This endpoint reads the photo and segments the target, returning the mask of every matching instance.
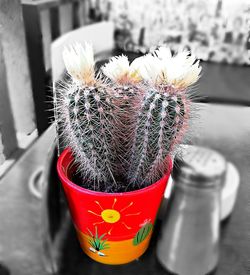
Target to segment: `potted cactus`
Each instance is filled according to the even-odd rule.
[[[195,57],[184,51],[173,56],[168,48],[160,48],[154,52],[136,59],[130,65],[127,56],[114,57],[102,67],[101,72],[96,73],[93,51],[89,44],[82,45],[76,44],[64,50],[63,55],[65,66],[69,75],[69,80],[61,84],[56,91],[56,116],[62,138],[67,146],[58,159],[57,170],[65,192],[74,225],[82,248],[87,255],[97,261],[108,264],[120,264],[127,263],[141,256],[148,247],[158,209],[172,168],[171,156],[180,141],[187,126],[190,110],[190,102],[188,88],[198,80],[201,69]]]

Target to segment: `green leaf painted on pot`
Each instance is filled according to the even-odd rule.
[[[154,226],[150,223],[146,223],[136,234],[133,240],[133,245],[139,245],[142,241],[146,239],[146,238],[150,233],[153,227]]]
[[[87,228],[88,233],[87,234],[89,235],[89,239],[88,242],[91,247],[98,251],[110,248],[108,242],[107,244],[107,239],[104,239],[106,233],[105,233],[100,236],[98,234],[98,230],[96,226],[95,229],[95,235]]]

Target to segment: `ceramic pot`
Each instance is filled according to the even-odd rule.
[[[73,156],[70,149],[65,149],[60,156],[57,163],[57,169],[68,203],[71,215],[82,249],[89,257],[101,263],[114,265],[128,263],[140,257],[147,250],[152,233],[153,227],[160,204],[170,175],[170,168],[168,174],[154,184],[139,190],[129,192],[117,193],[108,193],[92,191],[81,187],[70,181],[75,170],[73,163]]]

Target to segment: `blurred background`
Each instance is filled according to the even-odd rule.
[[[246,241],[250,239],[247,232],[246,215],[250,214],[249,200],[250,194],[249,183],[250,129],[249,125],[250,109],[250,0],[89,0],[0,0],[0,195],[0,263],[11,269],[13,274],[45,274],[41,262],[40,257],[43,252],[39,242],[40,231],[44,223],[41,217],[47,206],[41,211],[43,198],[38,180],[43,171],[49,171],[53,165],[55,130],[53,124],[53,83],[63,77],[64,70],[61,58],[62,47],[78,40],[92,42],[94,47],[99,66],[109,59],[112,55],[123,53],[127,54],[130,60],[155,49],[162,45],[167,45],[174,51],[186,49],[194,53],[201,62],[203,69],[201,79],[194,89],[196,93],[195,103],[200,110],[198,113],[199,121],[191,125],[189,143],[206,146],[217,150],[238,168],[241,178],[240,199],[226,234],[224,245],[231,249],[225,250],[219,274],[250,274],[250,267],[245,258],[250,252]],[[233,266],[223,267],[223,261],[237,263]],[[52,177],[48,176],[47,181],[51,181]],[[41,182],[47,186],[48,182]]]

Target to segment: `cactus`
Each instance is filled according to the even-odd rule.
[[[70,147],[74,155],[75,161],[84,181],[84,186],[90,189],[101,191],[119,191],[141,187],[146,186],[160,179],[169,167],[169,159],[175,147],[180,141],[186,129],[190,111],[190,102],[188,88],[198,80],[201,69],[195,57],[184,51],[173,56],[168,48],[162,48],[152,53],[136,59],[130,65],[127,56],[114,57],[102,68],[105,78],[95,74],[94,65],[93,49],[87,44],[83,46],[77,44],[65,49],[63,56],[66,68],[70,76],[70,81],[62,83],[61,88],[57,90],[56,107],[58,122],[66,145]]]
[[[110,82],[116,95],[116,103],[117,109],[116,116],[119,123],[118,127],[120,130],[119,148],[118,152],[121,171],[124,174],[128,167],[128,160],[127,158],[129,154],[128,148],[129,148],[130,137],[132,136],[133,129],[130,125],[134,125],[134,118],[135,120],[137,110],[134,110],[132,102],[137,102],[139,97],[143,94],[144,90],[140,83],[142,79],[139,74],[139,70],[140,58],[135,59],[130,65],[127,57],[123,55],[114,57],[106,64],[102,68],[102,72]]]
[[[187,52],[182,52],[172,58],[170,51],[165,48],[161,48],[152,55],[147,55],[142,62],[140,72],[143,79],[148,82],[144,96],[139,104],[134,105],[134,109],[138,110],[137,122],[134,126],[134,136],[131,142],[130,157],[130,166],[128,172],[128,180],[130,184],[142,186],[148,185],[156,181],[165,173],[168,166],[169,158],[174,148],[174,145],[178,143],[186,127],[189,114],[190,102],[186,89],[198,79],[200,71],[199,64],[193,64],[195,60],[192,55],[191,58]]]
[[[106,184],[115,184],[115,179],[113,174],[115,170],[115,142],[113,138],[113,133],[115,126],[114,108],[112,90],[98,79],[95,76],[93,66],[94,68],[93,54],[90,50],[88,54],[89,45],[85,45],[85,49],[79,45],[77,45],[70,49],[66,49],[64,53],[64,59],[66,67],[72,77],[72,81],[67,84],[65,84],[58,97],[58,110],[60,119],[60,123],[63,129],[62,135],[65,139],[65,143],[71,148],[78,166],[78,169],[81,173],[83,178],[90,184],[88,187],[95,190],[100,190],[105,189]],[[78,61],[78,67],[71,65],[75,57]]]
[[[136,246],[138,245],[146,239],[146,238],[151,232],[153,228],[153,225],[150,223],[146,223],[137,233],[133,239],[133,245]]]
[[[146,184],[147,185],[160,178],[164,173],[168,167],[167,162],[169,161],[168,157],[174,144],[175,140],[185,124],[185,116],[187,100],[181,95],[169,93],[168,88],[162,88],[162,90],[151,88],[146,93],[142,101],[138,116],[135,132],[134,140],[132,144],[130,166],[128,176],[130,183]]]

